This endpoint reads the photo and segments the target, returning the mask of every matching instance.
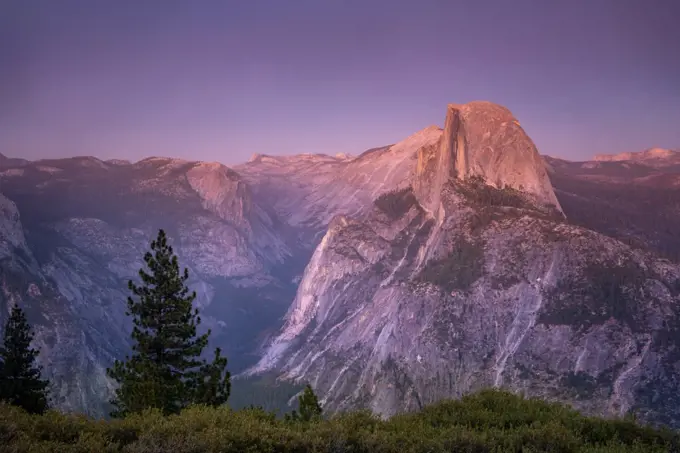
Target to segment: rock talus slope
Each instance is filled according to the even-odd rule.
[[[437,142],[422,143],[409,186],[375,198],[372,210],[354,218],[340,216],[332,222],[306,270],[284,326],[252,373],[278,369],[284,377],[312,382],[330,411],[366,407],[385,415],[415,409],[438,399],[458,396],[481,387],[498,386],[544,398],[565,401],[588,413],[617,416],[633,410],[643,419],[677,425],[680,420],[678,364],[680,341],[680,271],[676,265],[565,220],[536,149],[506,109],[485,102],[449,107],[444,132]]]

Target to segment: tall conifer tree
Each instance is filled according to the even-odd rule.
[[[21,407],[30,413],[43,413],[48,407],[48,397],[47,393],[48,381],[41,379],[41,368],[35,364],[35,359],[40,352],[30,347],[33,339],[33,335],[24,313],[16,304],[12,309],[4,330],[4,341],[0,349],[0,399],[13,405]]]
[[[302,421],[310,421],[319,419],[322,415],[322,409],[317,397],[312,388],[309,384],[307,384],[302,394],[298,397],[299,405],[299,416]]]
[[[311,386],[312,385],[307,384],[302,392],[298,397],[298,411],[294,410],[290,413],[285,415],[285,420],[292,422],[307,422],[320,420],[322,416],[323,411],[318,399]]]
[[[107,374],[119,383],[115,398],[111,401],[115,408],[111,415],[117,418],[149,408],[158,408],[165,414],[177,413],[190,404],[220,405],[227,401],[230,390],[230,374],[226,370],[227,360],[217,347],[212,363],[200,358],[207,344],[210,332],[197,336],[197,327],[200,323],[197,309],[192,308],[196,295],[185,284],[189,277],[187,268],[181,273],[176,254],[168,244],[165,232],[160,230],[156,239],[151,242],[151,251],[144,255],[147,271],[143,267],[139,272],[142,283],[140,287],[129,281],[129,287],[135,297],[129,297],[127,314],[133,317],[133,354],[124,361],[116,361]]]

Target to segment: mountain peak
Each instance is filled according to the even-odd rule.
[[[641,161],[672,158],[677,156],[680,157],[680,151],[676,151],[668,149],[655,147],[643,151],[635,152],[627,152],[616,154],[601,154],[595,155],[594,160],[597,161]]]
[[[0,166],[1,164],[0,170],[6,170],[2,167],[17,167],[25,165],[29,163],[29,161],[24,159],[19,158],[15,158],[9,157],[1,153],[0,154]]]
[[[487,184],[500,188],[508,186],[524,192],[540,205],[552,205],[561,211],[559,203],[555,195],[543,162],[534,144],[521,127],[518,121],[507,108],[487,101],[476,101],[465,104],[448,104],[444,131],[437,150],[432,147],[422,150],[419,154],[417,191],[424,200],[424,206],[431,211],[438,210],[439,194],[447,180],[454,177],[464,180],[474,177],[482,178]]]

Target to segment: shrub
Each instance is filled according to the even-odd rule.
[[[46,452],[155,453],[254,452],[335,452],[417,453],[424,452],[543,452],[656,453],[674,451],[680,446],[680,435],[672,431],[640,426],[631,420],[608,420],[583,416],[565,406],[522,397],[498,390],[486,390],[455,401],[443,401],[426,407],[418,412],[398,415],[384,421],[366,411],[346,413],[312,423],[292,423],[266,416],[255,410],[234,411],[225,406],[219,407],[193,406],[176,415],[163,416],[159,411],[146,411],[121,420],[99,421],[51,412],[41,415],[30,415],[15,407],[0,406],[0,450],[31,453]]]

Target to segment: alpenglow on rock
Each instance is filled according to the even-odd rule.
[[[484,387],[497,386],[535,396],[564,401],[585,412],[619,416],[632,409],[640,419],[680,427],[680,240],[673,233],[680,222],[678,168],[672,155],[657,150],[631,162],[570,162],[548,158],[559,206],[532,143],[506,108],[485,102],[449,106],[444,127],[430,126],[394,144],[372,148],[357,156],[339,155],[255,156],[250,162],[229,168],[220,164],[154,157],[134,163],[82,157],[34,161],[0,157],[0,322],[15,302],[27,309],[56,408],[105,415],[112,388],[104,370],[129,352],[129,319],[125,315],[128,279],[135,278],[148,243],[159,227],[167,228],[183,265],[189,267],[204,327],[212,329],[214,345],[223,347],[234,376],[254,365],[264,347],[270,346],[256,368],[310,383],[323,400],[324,412],[367,407],[385,416]],[[281,318],[289,310],[283,334]]]
[[[426,211],[408,216],[408,226],[421,216],[419,239],[427,238],[414,257],[414,266],[410,275],[420,272],[428,260],[437,254],[446,217],[451,215],[444,208],[442,195],[453,179],[468,180],[477,177],[499,189],[509,186],[523,193],[527,200],[541,207],[551,206],[562,212],[549,179],[543,162],[534,144],[507,108],[487,101],[477,101],[462,105],[448,104],[444,129],[431,125],[392,147],[407,151],[398,162],[412,165],[415,159],[415,171],[401,171],[409,180],[394,189],[412,186],[417,208],[408,212]],[[261,361],[251,372],[257,372],[273,368],[291,347],[297,337],[307,326],[320,313],[326,313],[322,303],[327,287],[355,272],[359,264],[340,253],[331,260],[327,257],[334,254],[328,246],[351,225],[367,231],[364,240],[352,245],[363,256],[362,265],[373,264],[383,258],[384,252],[376,252],[377,244],[387,244],[403,233],[399,230],[380,232],[341,216],[329,225],[327,232],[313,255],[301,282],[296,298],[289,311],[286,324],[280,336],[274,340]],[[380,287],[392,282],[392,278],[406,262],[406,255]],[[320,264],[326,259],[335,264],[327,268]],[[410,245],[418,243],[414,238]]]
[[[680,164],[680,150],[673,150],[655,147],[639,152],[628,152],[617,154],[599,154],[594,156],[594,161],[599,162],[633,162],[639,164],[643,164],[652,167],[661,167]]]
[[[424,208],[432,212],[437,210],[442,187],[452,176],[464,180],[476,177],[482,178],[489,185],[502,189],[507,186],[523,192],[531,197],[536,203],[546,206],[552,206],[561,212],[561,207],[555,195],[543,162],[536,147],[509,110],[499,105],[483,101],[476,101],[464,105],[452,104],[448,105],[443,134],[437,146],[421,148],[419,155],[418,177],[413,186]]]
[[[358,217],[339,216],[332,222],[307,267],[284,326],[250,374],[276,370],[283,378],[311,383],[318,392],[328,413],[365,407],[385,416],[420,408],[434,401],[493,386],[547,399],[567,402],[586,413],[620,417],[632,409],[644,420],[680,426],[680,385],[675,377],[680,334],[680,267],[596,232],[566,222],[536,148],[506,109],[489,103],[479,102],[449,107],[444,133],[438,140],[421,142],[408,186],[377,196],[370,211]]]

